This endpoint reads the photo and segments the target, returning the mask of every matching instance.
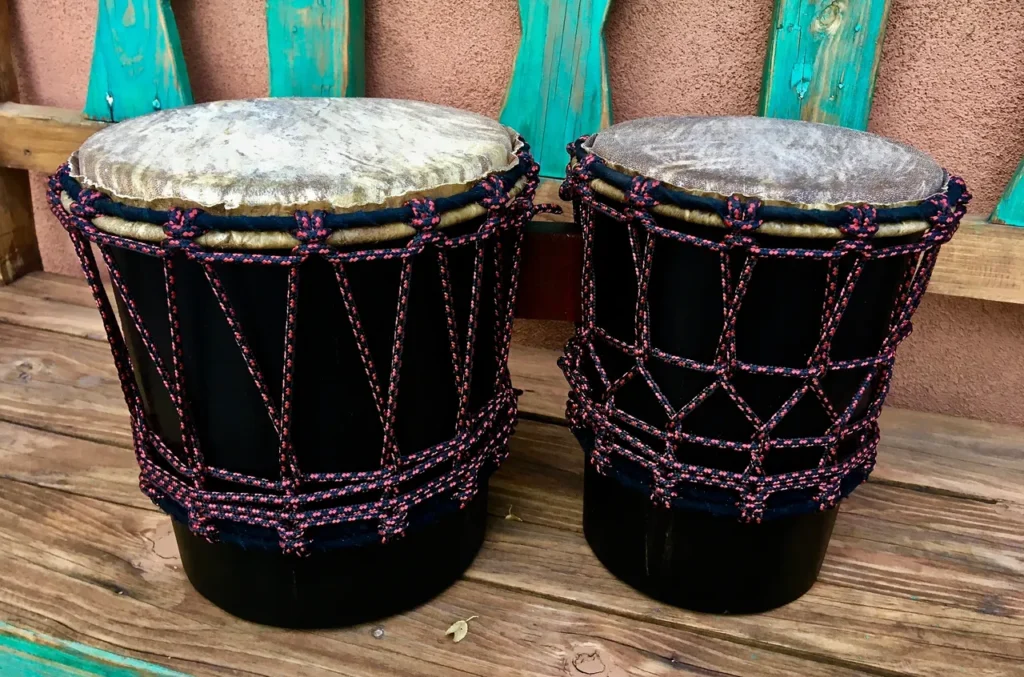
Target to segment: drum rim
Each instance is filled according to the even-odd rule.
[[[213,250],[290,250],[302,243],[288,231],[280,230],[228,230],[224,231],[209,231],[195,238],[195,243],[205,248]],[[400,220],[381,225],[335,229],[325,241],[329,246],[342,247],[365,244],[373,244],[412,237],[417,233],[416,228]],[[166,239],[167,235],[162,227],[153,223],[131,220],[109,215],[99,215],[91,220],[95,227],[105,233],[136,241],[157,244]],[[440,213],[439,229],[449,228],[487,214],[487,208],[478,201]],[[529,180],[524,176],[519,178],[509,191],[510,198],[519,197]],[[60,197],[62,206],[69,212],[74,201],[67,191],[61,190]]]
[[[795,238],[839,240],[845,237],[840,226],[846,217],[844,211],[849,207],[857,207],[864,203],[806,205],[773,200],[761,200],[755,196],[736,195],[743,200],[759,200],[763,223],[758,229],[761,234]],[[646,208],[653,213],[696,225],[726,228],[723,213],[730,196],[681,188],[664,182],[655,182],[660,195],[665,200]],[[617,165],[583,149],[583,143],[590,136],[584,136],[568,146],[570,158],[568,169],[570,174],[583,162],[588,163],[588,170],[593,176],[588,182],[594,192],[608,199],[624,204],[629,204],[628,192],[634,179],[647,177]],[[939,193],[920,201],[871,206],[877,209],[877,238],[895,238],[924,233],[930,228],[931,200],[947,192],[951,176],[946,172],[946,182]]]
[[[295,215],[224,215],[198,210],[196,221],[204,231],[194,239],[194,243],[205,249],[221,251],[257,251],[290,250],[302,244],[293,234]],[[462,192],[433,199],[440,220],[436,228],[446,229],[486,215],[491,207],[486,204],[491,194],[486,185],[498,183],[511,201],[529,192],[530,170],[534,164],[528,144],[519,137],[518,162],[511,170],[491,173]],[[345,247],[386,242],[413,237],[418,231],[409,223],[413,215],[410,201],[398,207],[380,207],[357,211],[324,212],[324,224],[332,231],[324,242],[331,247]],[[101,196],[95,203],[96,214],[90,221],[99,231],[133,241],[158,244],[168,239],[164,226],[172,217],[171,212],[128,204],[101,191],[96,191]],[[68,214],[82,191],[91,190],[65,171],[57,170],[58,189],[61,206]]]

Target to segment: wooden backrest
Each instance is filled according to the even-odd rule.
[[[85,113],[0,102],[0,226],[0,284],[39,267],[26,177],[21,169],[50,171],[98,127],[92,120],[110,122],[193,102],[175,19],[168,0],[99,0],[97,29]],[[522,38],[499,119],[520,131],[530,142],[549,182],[541,188],[542,199],[557,201],[557,183],[564,171],[566,142],[598,130],[613,122],[604,27],[611,0],[519,0]],[[760,115],[825,122],[863,129],[867,127],[891,0],[775,0],[759,105]],[[357,96],[365,93],[365,2],[374,0],[268,0],[266,4],[270,96]],[[1024,231],[1001,229],[992,224],[1024,225],[1024,161],[989,219],[971,221],[944,251],[931,288],[942,293],[1024,303]],[[526,246],[520,313],[527,316],[573,320],[578,297],[579,246],[568,213],[533,224]],[[0,101],[18,101],[11,56],[7,0],[0,0]],[[692,24],[679,30],[701,30]]]

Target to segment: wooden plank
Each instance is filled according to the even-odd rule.
[[[1024,160],[1022,160],[990,217],[990,221],[1001,224],[1016,226],[1024,226]]]
[[[611,0],[519,0],[522,38],[500,118],[503,123],[515,129],[528,139],[543,176],[563,177],[567,158],[565,144],[585,133],[593,133],[610,124],[611,112],[606,51],[603,30]]]
[[[27,172],[4,166],[0,170],[0,286],[10,283],[25,273],[42,268],[35,232],[30,191]],[[0,102],[18,101],[18,87],[12,52],[9,0],[0,0]]]
[[[96,120],[117,121],[160,110],[194,103],[177,28],[169,0],[99,0],[98,17],[91,71],[85,106],[85,115]]]
[[[109,349],[105,343],[0,323],[0,419],[50,431],[130,447],[132,443],[129,427],[129,416],[120,388]]]
[[[363,0],[268,0],[266,6],[269,65],[269,91],[271,96],[363,96],[365,92],[365,13]]]
[[[927,291],[941,295],[965,297],[1019,304],[1024,303],[1024,230],[1010,226],[986,223],[975,218],[966,218],[954,238],[942,248]]]
[[[0,288],[0,323],[12,324],[59,332],[95,340],[107,340],[94,303],[87,306],[55,301],[45,298],[33,298],[14,292],[8,287]]]
[[[42,172],[49,174],[54,172],[86,139],[105,125],[101,122],[88,120],[81,112],[60,108],[4,102],[0,104],[0,166],[11,168]]]
[[[159,514],[0,479],[0,581],[0,615],[22,625],[197,674],[255,674],[550,675],[585,674],[644,675],[838,675],[845,677],[866,673],[825,664],[806,657],[753,649],[724,639],[609,614],[475,582],[462,581],[435,600],[409,613],[346,629],[312,632],[296,632],[255,625],[234,619],[200,598],[189,586],[180,569],[168,518]],[[476,615],[467,638],[456,645],[443,632],[453,620]]]
[[[167,677],[188,677],[182,673],[134,659],[126,658],[78,643],[19,628],[0,622],[0,673],[41,677],[59,677],[65,675],[97,675],[103,677],[143,677],[147,675]]]
[[[875,82],[890,4],[889,0],[776,0],[764,69],[759,106],[759,115],[826,123],[866,130],[870,114]]]
[[[155,505],[138,488],[138,469],[131,451],[123,447],[94,442],[0,421],[0,478],[57,490],[66,493],[119,504],[139,509],[157,511]]]

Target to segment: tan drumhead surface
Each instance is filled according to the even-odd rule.
[[[930,156],[916,149],[884,137],[837,126],[771,118],[722,116],[718,117],[659,117],[633,120],[610,127],[587,140],[583,147],[619,170],[656,179],[685,190],[722,196],[738,194],[763,200],[813,206],[861,202],[883,205],[917,202],[942,191],[947,179],[944,171]]]
[[[287,214],[299,208],[344,211],[396,206],[416,196],[440,197],[460,193],[487,175],[514,168],[521,143],[514,131],[489,118],[457,109],[419,102],[365,98],[271,98],[215,102],[158,112],[109,126],[89,138],[71,158],[71,174],[86,186],[96,188],[127,203],[156,208],[197,206],[215,213],[262,214]]]

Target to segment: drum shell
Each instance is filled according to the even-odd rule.
[[[176,521],[175,529],[186,573],[199,590],[225,609],[248,619],[277,625],[300,626],[358,622],[418,604],[450,584],[468,565],[483,539],[488,468],[483,471],[481,492],[462,511],[448,494],[410,508],[408,535],[392,543],[381,544],[376,520],[309,529],[310,557],[299,558],[276,551],[277,533],[270,529],[216,520],[222,542],[209,544]],[[299,266],[294,352],[293,447],[302,473],[364,472],[382,467],[383,428],[332,265],[313,255]],[[185,396],[206,465],[274,480],[280,477],[279,438],[201,264],[178,252],[173,259]],[[453,365],[436,248],[413,255],[400,371],[395,432],[403,457],[453,438],[459,402],[455,374],[465,372],[465,365]],[[498,364],[500,347],[508,341],[507,301],[518,234],[514,229],[498,232],[481,246],[483,263],[478,299],[471,301],[476,245],[446,251],[460,349],[465,347],[470,302],[478,305],[468,407],[474,413],[494,395],[505,366]],[[288,266],[217,262],[213,265],[279,413],[284,359]],[[392,364],[402,259],[351,262],[343,264],[379,381],[386,394]],[[165,366],[172,364],[172,354],[163,260],[112,246],[109,252]],[[117,307],[148,424],[174,453],[184,455],[179,417],[121,297]],[[484,221],[478,218],[445,230],[450,237],[476,231]],[[335,501],[338,506],[375,501],[379,492]],[[230,483],[207,478],[206,489],[232,490]],[[370,245],[382,249],[407,246],[407,240]],[[505,296],[496,294],[499,267]],[[451,467],[443,463],[428,478]],[[502,242],[500,266],[495,242]]]
[[[610,471],[602,475],[588,462],[585,484],[584,530],[593,550],[613,573],[654,596],[682,606],[712,612],[754,612],[785,604],[808,590],[818,574],[838,508],[746,524],[712,510],[656,507],[651,498],[650,473],[612,454]],[[758,258],[736,317],[736,359],[749,364],[805,369],[821,337],[828,264],[824,261]],[[652,347],[708,365],[714,364],[725,317],[720,254],[709,249],[659,237],[653,250],[647,299]],[[588,209],[593,240],[589,263],[594,285],[593,318],[597,327],[627,344],[639,344],[641,317],[637,304],[637,269],[642,267],[646,233],[634,222],[632,247],[627,224],[577,202],[576,210]],[[912,254],[866,261],[831,345],[830,361],[873,357],[893,332],[891,323]],[[732,442],[750,442],[755,428],[721,389],[683,419],[681,431]],[[734,372],[729,378],[762,422],[770,418],[800,386],[801,378]],[[650,358],[645,365],[676,412],[714,381],[715,376]],[[641,378],[632,379],[615,394],[615,407],[661,431],[668,425],[668,415]],[[805,396],[775,427],[772,436],[795,438],[825,436],[832,421],[813,397]],[[680,443],[674,457],[683,463],[743,473],[751,454],[707,445]],[[816,468],[825,447],[768,450],[763,464],[767,475]],[[850,403],[870,368],[827,372],[820,384],[839,412]],[[596,337],[592,340],[611,383],[637,362]],[[836,239],[799,238],[754,234],[758,246],[830,250]],[[721,243],[727,230],[655,215],[658,226]],[[868,414],[868,404],[888,380],[882,369],[870,382],[851,418],[851,425]],[[590,357],[584,354],[581,366],[593,399],[599,400],[605,389]],[[863,447],[859,433],[840,441],[838,458],[847,458]],[[665,444],[639,428],[616,420],[627,432],[658,450]],[[730,254],[730,277],[736,283],[747,256],[740,247]],[[914,242],[920,235],[878,239],[876,246]],[[577,430],[589,460],[593,445],[592,430]],[[852,267],[853,255],[845,255],[839,268],[840,287]],[[768,498],[767,510],[784,508],[785,495]],[[624,205],[597,195],[596,199],[619,211]]]

